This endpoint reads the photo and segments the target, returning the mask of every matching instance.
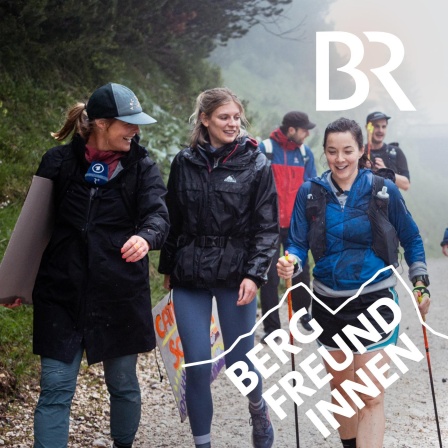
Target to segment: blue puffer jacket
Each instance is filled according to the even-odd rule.
[[[349,192],[345,206],[341,207],[327,180],[329,171],[303,184],[296,198],[287,245],[287,250],[301,259],[304,264],[309,248],[308,234],[309,228],[305,213],[307,197],[311,189],[311,182],[315,182],[325,187],[330,193],[330,200],[326,209],[326,251],[324,256],[317,262],[313,271],[315,281],[322,283],[326,288],[335,291],[351,291],[356,290],[375,275],[378,271],[386,266],[385,262],[375,254],[372,248],[372,231],[367,211],[371,197],[373,176],[370,170],[361,169],[358,174]],[[404,249],[405,258],[410,270],[409,277],[427,272],[423,244],[418,228],[406,206],[398,189],[392,181],[384,180],[390,197],[388,211],[389,220],[395,228],[401,245]],[[385,270],[372,282],[372,286],[393,275],[393,271]]]

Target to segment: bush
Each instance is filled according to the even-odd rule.
[[[32,353],[32,306],[21,306],[11,309],[0,306],[0,371],[4,376],[0,378],[0,398],[10,394],[15,390],[20,388],[22,384],[29,384],[35,381],[39,366],[39,358]],[[1,381],[4,377],[5,382]]]

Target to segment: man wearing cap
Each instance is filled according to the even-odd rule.
[[[277,260],[280,255],[280,245],[285,243],[288,235],[292,211],[297,192],[303,182],[317,175],[314,160],[314,156],[310,148],[303,143],[309,135],[309,131],[316,126],[310,121],[307,114],[299,111],[290,111],[283,118],[281,126],[273,131],[269,138],[260,143],[260,149],[270,159],[277,189],[280,215],[280,237],[276,253],[272,260]],[[263,316],[278,303],[278,289],[279,279],[276,268],[276,262],[273,262],[269,271],[267,284],[260,288],[260,298]],[[303,287],[293,290],[292,297],[294,312],[304,307],[308,310],[311,302],[311,297]],[[262,340],[269,334],[280,327],[280,320],[278,310],[274,310],[263,320],[265,333]],[[300,274],[293,279],[294,284],[302,282],[309,286],[310,282],[310,270],[307,262]],[[312,319],[308,313],[301,318],[301,322],[306,330],[311,331],[312,329],[308,322]]]
[[[402,150],[395,144],[386,144],[384,141],[386,134],[389,119],[392,118],[381,112],[376,111],[369,114],[366,120],[366,127],[369,135],[369,122],[373,127],[371,137],[370,152],[369,156],[372,163],[372,169],[375,171],[384,168],[388,168],[393,170],[395,174],[395,183],[400,189],[407,190],[410,186],[410,176],[406,158]]]

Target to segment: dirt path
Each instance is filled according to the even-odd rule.
[[[439,446],[434,416],[426,357],[419,362],[402,358],[409,371],[403,374],[395,365],[391,364],[391,373],[397,373],[399,379],[386,390],[386,410],[387,424],[384,448],[430,448]],[[167,378],[160,383],[153,353],[139,357],[139,366],[143,397],[143,409],[141,425],[134,446],[138,448],[172,448],[193,446],[188,421],[181,423]],[[109,447],[107,394],[101,379],[101,368],[97,366],[87,368],[83,366],[72,410],[69,448]],[[214,405],[215,410],[212,431],[213,448],[250,448],[250,431],[247,401],[222,371],[213,385]],[[0,447],[32,448],[33,411],[37,395],[37,389],[30,388],[23,393],[23,397],[11,404],[7,417],[0,420]],[[431,361],[440,423],[444,443],[448,448],[448,340],[428,332]],[[433,301],[428,323],[434,330],[448,335],[448,258],[429,260],[429,270],[432,281],[431,290]],[[298,408],[301,448],[341,447],[337,432],[327,425],[331,432],[326,441],[304,412],[310,409],[316,410],[315,405],[319,400],[329,401],[329,387],[325,386],[308,399]],[[400,284],[398,290],[403,314],[399,333],[405,333],[425,356],[422,331],[410,298]],[[275,447],[280,448],[291,448],[296,446],[293,402],[289,400],[282,406],[288,416],[281,420],[271,411],[277,435]],[[316,345],[312,343],[302,346],[302,352],[296,356],[296,371],[302,360],[314,352],[318,356],[314,366],[321,360]],[[275,384],[292,368],[289,362],[264,382],[264,391]],[[285,305],[281,312],[283,328],[287,329],[287,311]],[[304,385],[317,389],[307,377]],[[257,339],[263,333],[257,330]]]
[[[405,333],[418,348],[424,356],[420,363],[402,358],[409,371],[403,374],[393,363],[391,367],[391,373],[398,373],[399,379],[388,388],[386,394],[386,411],[387,425],[384,446],[388,448],[430,448],[439,447],[426,358],[421,327],[408,293],[401,284],[397,287],[403,314],[400,326],[400,334]],[[212,429],[213,448],[250,447],[250,428],[248,422],[247,400],[243,397],[222,371],[213,386],[215,412]],[[151,403],[150,394],[145,403],[145,411],[136,447],[190,447],[192,443],[188,422],[180,423],[176,409],[169,405],[171,397],[167,396],[165,403]],[[428,331],[431,362],[440,424],[444,443],[448,446],[448,340],[434,335]],[[431,290],[433,301],[428,323],[434,330],[448,335],[448,274],[448,259],[429,260],[429,271],[432,279]],[[305,411],[311,408],[315,409],[315,404],[320,400],[329,401],[329,387],[324,387],[310,398],[306,398],[304,404],[298,408],[300,446],[309,448],[320,447],[340,447],[340,442],[336,430],[331,429],[331,435],[325,440],[315,426],[305,415]],[[288,416],[282,421],[271,410],[271,416],[277,431],[276,448],[296,447],[294,409],[293,403],[289,400],[283,407]],[[288,363],[271,377],[264,381],[264,391],[272,386],[292,368]],[[313,343],[303,346],[303,351],[296,356],[296,370],[299,363],[309,355],[316,352],[317,346]],[[285,305],[282,310],[282,318],[283,328],[287,329],[287,313]],[[315,388],[309,379],[304,385]],[[399,271],[400,275],[407,281],[407,275]]]

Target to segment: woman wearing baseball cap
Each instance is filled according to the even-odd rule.
[[[66,447],[68,443],[70,409],[81,361],[84,353],[89,365],[103,361],[105,380],[110,396],[110,416],[111,434],[116,448],[131,447],[139,424],[141,408],[140,389],[136,374],[137,354],[152,350],[155,346],[149,283],[148,251],[160,249],[169,229],[168,213],[163,199],[166,189],[156,164],[149,158],[146,149],[139,144],[139,125],[155,123],[155,119],[144,113],[135,94],[122,84],[109,83],[96,90],[86,104],[79,102],[68,110],[66,121],[60,130],[52,135],[61,142],[71,135],[70,141],[45,152],[36,175],[54,180],[55,224],[50,241],[43,255],[33,292],[34,314],[33,349],[41,358],[41,392],[35,411],[34,428],[35,448]]]

